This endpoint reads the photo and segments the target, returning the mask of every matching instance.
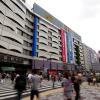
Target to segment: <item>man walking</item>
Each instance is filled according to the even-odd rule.
[[[38,88],[40,87],[41,77],[38,75],[36,70],[33,70],[32,83],[31,92],[30,96],[30,100],[33,100],[35,95],[36,95],[37,99],[38,100],[39,100],[39,93]]]
[[[24,72],[20,72],[18,77],[16,77],[15,84],[15,88],[17,91],[17,100],[21,100],[23,91],[26,89],[26,78],[24,74]]]

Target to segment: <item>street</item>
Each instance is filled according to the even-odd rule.
[[[81,100],[100,100],[100,87],[94,86],[88,86],[87,83],[83,83],[81,87]],[[53,90],[52,90],[45,92],[40,93],[40,100],[64,100],[63,93],[63,89],[61,88]],[[24,100],[30,100],[28,96],[27,98],[22,99]],[[74,96],[73,95],[73,100],[74,100]]]

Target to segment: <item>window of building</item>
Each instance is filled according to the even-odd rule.
[[[7,62],[7,57],[8,56],[4,55],[4,62],[6,60]]]
[[[37,25],[37,29],[39,30],[39,25]]]
[[[37,34],[39,37],[39,32]]]
[[[52,43],[48,42],[48,46],[51,46],[52,48]]]
[[[41,25],[47,28],[47,26],[41,23]]]
[[[27,38],[27,34],[25,33],[23,33],[23,37]]]
[[[32,36],[28,35],[27,34],[27,39],[32,39]]]
[[[48,34],[52,35],[52,32],[50,31],[48,31]]]
[[[32,47],[32,44],[30,43],[28,43],[28,47]]]
[[[42,32],[47,33],[45,30],[41,29]]]
[[[58,35],[58,39],[61,39],[60,35],[59,37]]]
[[[27,16],[31,18],[33,18],[33,16],[27,9],[26,14]]]
[[[37,42],[39,42],[39,38],[37,38]]]
[[[23,54],[28,55],[30,55],[30,51],[25,49],[23,49]]]
[[[62,52],[59,52],[59,55],[62,55]]]
[[[23,36],[23,32],[19,29],[17,29],[17,34],[21,35],[22,36]]]
[[[73,37],[73,41],[74,43],[74,39]]]
[[[31,22],[27,19],[26,18],[26,23],[27,23],[32,26],[33,26],[33,23]]]
[[[23,40],[23,44],[26,46],[28,46],[28,42],[24,41]]]
[[[48,40],[52,41],[52,38],[50,37],[48,37]]]
[[[27,31],[32,33],[33,31],[34,30],[30,28],[25,25],[25,28]]]
[[[39,45],[37,45],[37,49],[39,49]]]
[[[36,54],[37,58],[38,56],[38,51]]]
[[[59,61],[62,61],[62,58],[60,56]]]

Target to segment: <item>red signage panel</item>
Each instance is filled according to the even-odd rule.
[[[61,40],[62,50],[62,60],[65,64],[66,60],[66,54],[65,41],[65,31],[62,29],[60,29],[61,36]]]

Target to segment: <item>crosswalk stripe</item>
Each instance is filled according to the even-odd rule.
[[[16,89],[15,91],[14,88],[13,84],[8,84],[4,83],[6,84],[0,84],[0,100],[8,100],[6,99],[16,97],[17,91],[16,93]],[[51,89],[52,89],[52,82],[44,81],[43,80],[42,85],[39,89],[40,92],[45,91]],[[30,94],[30,90],[28,87],[28,90],[27,88],[23,94],[23,96]],[[55,87],[58,88],[56,87],[61,87],[61,83],[55,82]]]

